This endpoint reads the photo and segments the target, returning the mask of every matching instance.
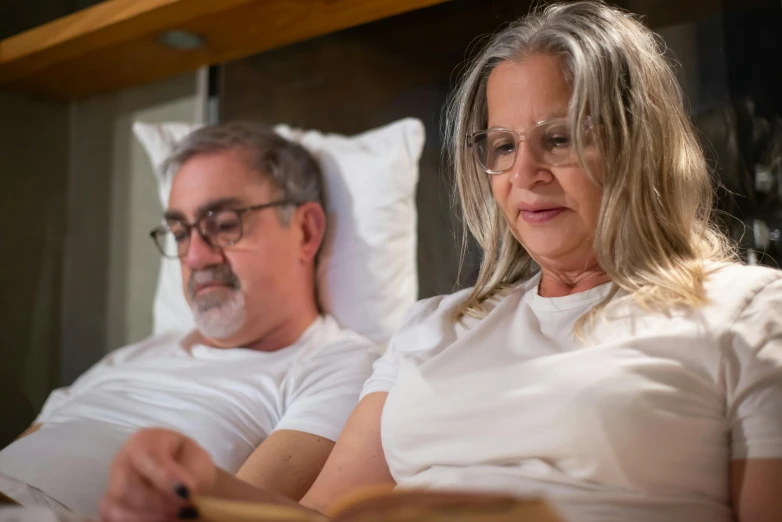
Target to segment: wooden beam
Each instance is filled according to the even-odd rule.
[[[145,83],[194,70],[204,65],[220,63],[372,21],[443,2],[448,0],[109,0],[95,6],[0,42],[0,89],[62,99],[80,99],[99,93]],[[160,34],[169,30],[184,30],[204,37],[206,44],[201,48],[185,51],[171,48],[158,42]]]

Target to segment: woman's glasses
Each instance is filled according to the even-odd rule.
[[[513,167],[521,142],[525,142],[534,158],[540,163],[549,166],[561,166],[577,164],[578,160],[572,138],[572,132],[567,118],[556,118],[539,123],[523,132],[518,132],[501,128],[493,128],[477,132],[467,137],[467,145],[472,148],[474,156],[480,167],[489,174],[501,174],[508,171]],[[591,118],[587,117],[585,122],[586,132],[592,129]]]

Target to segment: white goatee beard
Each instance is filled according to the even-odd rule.
[[[198,330],[207,337],[215,339],[224,339],[238,332],[244,324],[246,319],[245,302],[245,295],[239,290],[231,290],[228,296],[208,294],[193,301],[191,307]]]

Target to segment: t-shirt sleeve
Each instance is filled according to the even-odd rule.
[[[384,355],[375,362],[371,376],[366,382],[361,393],[361,400],[369,394],[377,392],[389,392],[396,382],[402,360],[407,356],[413,353],[418,353],[430,349],[437,339],[442,339],[442,329],[451,324],[450,315],[450,310],[443,306],[443,296],[422,300],[411,306],[407,313],[402,325],[392,338]]]
[[[41,424],[46,422],[56,410],[73,398],[83,386],[82,386],[87,376],[106,366],[113,356],[113,354],[108,354],[75,380],[73,384],[53,390],[47,399],[41,411],[32,424]]]
[[[369,341],[361,338],[340,340],[323,349],[319,355],[297,370],[291,378],[293,392],[280,422],[275,426],[275,430],[294,430],[313,434],[334,441],[338,438],[349,416],[357,404],[363,384],[371,372],[373,363],[380,354],[379,348]]]
[[[106,366],[115,365],[122,362],[132,351],[135,345],[131,345],[110,352],[81,375],[69,386],[59,388],[52,391],[43,406],[41,411],[33,422],[33,425],[45,423],[57,409],[68,402],[84,388],[89,376],[99,371]]]
[[[63,387],[53,390],[50,394],[44,404],[41,411],[33,422],[33,425],[41,424],[47,421],[53,411],[54,411],[68,400],[72,393],[71,387]]]
[[[733,459],[782,458],[782,277],[777,277],[754,296],[733,325],[731,349],[726,357],[725,368],[727,399],[727,416],[731,435]]]

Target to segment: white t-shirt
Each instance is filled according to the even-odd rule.
[[[53,391],[36,422],[43,424],[40,430],[19,440],[0,452],[0,472],[36,487],[77,513],[96,517],[98,503],[107,486],[109,466],[114,455],[132,433],[144,427],[166,427],[191,436],[209,452],[217,465],[234,474],[250,455],[274,430],[295,430],[310,433],[335,441],[358,399],[362,386],[380,352],[373,343],[350,331],[342,329],[332,317],[318,318],[293,346],[269,353],[246,349],[219,349],[197,344],[186,349],[182,335],[170,334],[151,338],[113,352],[78,379],[71,387]]]
[[[376,366],[362,393],[389,392],[380,425],[383,447],[393,477],[401,487],[427,487],[445,489],[484,489],[550,498],[563,517],[570,522],[731,522],[728,464],[731,459],[782,458],[782,271],[731,265],[710,276],[706,285],[711,305],[697,310],[655,314],[644,312],[632,303],[613,302],[606,313],[612,318],[599,321],[584,344],[573,335],[574,322],[609,292],[609,285],[561,298],[543,298],[537,292],[539,275],[486,304],[489,316],[456,324],[450,314],[470,291],[418,302]]]

